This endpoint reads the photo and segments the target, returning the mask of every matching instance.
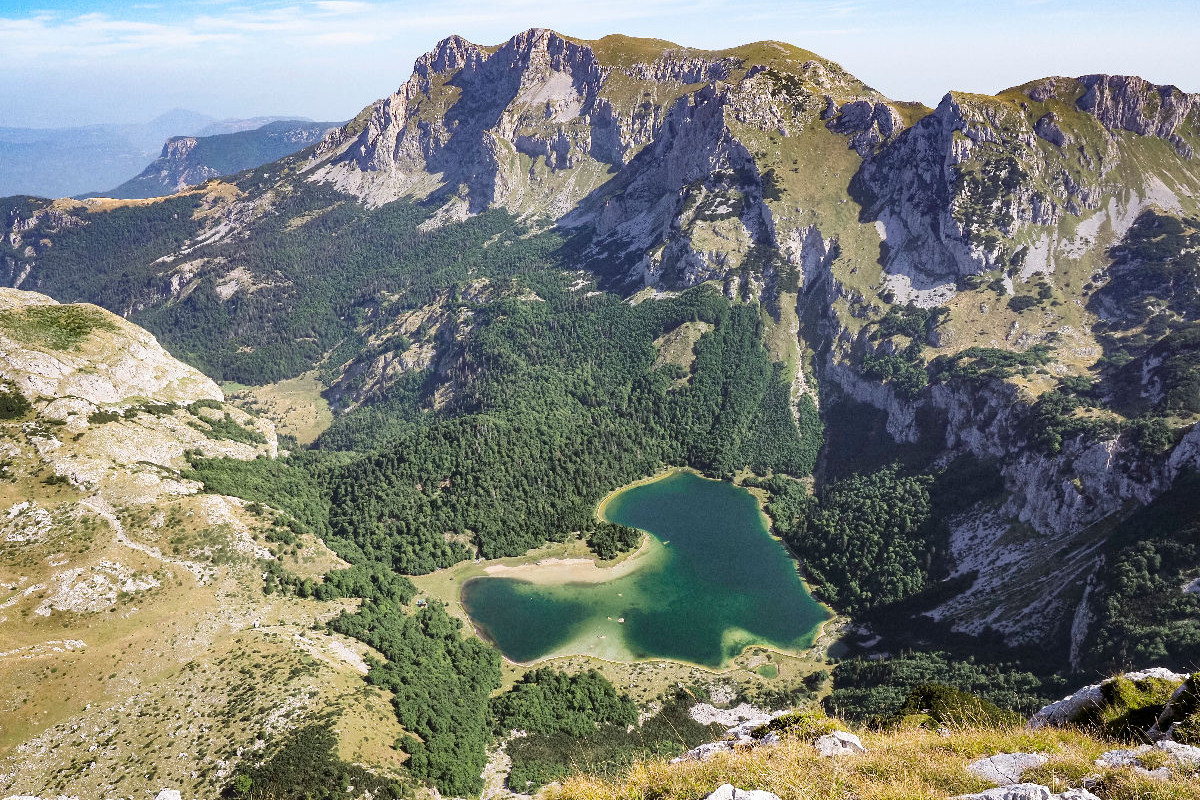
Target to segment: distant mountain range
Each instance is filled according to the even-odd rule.
[[[280,120],[255,129],[205,136],[178,136],[168,139],[159,157],[137,176],[102,195],[118,198],[144,198],[169,195],[212,178],[229,175],[274,161],[318,142],[327,131],[339,127],[339,123]]]
[[[182,136],[203,137],[247,131],[287,118],[275,116],[220,120],[193,111],[175,109],[144,123],[108,124],[63,128],[0,127],[0,196],[21,194],[48,197],[65,197],[98,192],[126,181],[146,168],[160,152],[167,138]]]

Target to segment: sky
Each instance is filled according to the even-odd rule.
[[[919,2],[876,0],[609,0],[599,3],[560,0],[217,0],[0,0],[0,127],[50,127],[148,120],[172,108],[185,108],[220,118],[291,114],[326,121],[349,119],[369,103],[394,91],[408,78],[415,58],[455,32],[481,44],[496,44],[529,27],[548,27],[578,38],[598,38],[611,32],[659,38],[689,46],[716,49],[767,39],[790,42],[833,60],[890,98],[935,104],[949,90],[990,93],[1046,75],[1076,75],[1100,72],[1130,74],[1200,92],[1200,3],[1196,0],[991,0],[926,0]]]

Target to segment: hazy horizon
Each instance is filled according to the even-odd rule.
[[[1200,59],[1195,58],[1192,42],[1200,29],[1200,4],[1169,0],[1153,0],[1133,9],[1113,0],[1049,2],[957,3],[946,0],[901,4],[870,0],[734,3],[721,0],[616,0],[599,9],[537,0],[490,4],[452,0],[435,8],[402,0],[186,0],[176,3],[57,0],[0,0],[0,65],[10,79],[0,86],[0,127],[60,127],[145,122],[177,108],[221,119],[274,115],[326,120],[349,119],[371,102],[392,92],[408,78],[413,61],[444,37],[456,33],[481,44],[497,44],[530,27],[549,27],[571,36],[592,39],[612,33],[667,39],[685,46],[716,49],[767,39],[786,41],[830,58],[890,98],[935,104],[949,90],[991,93],[1047,75],[1077,75],[1098,72],[1130,74],[1200,92]]]

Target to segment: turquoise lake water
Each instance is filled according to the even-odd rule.
[[[649,544],[630,573],[602,583],[537,584],[509,577],[479,577],[462,587],[461,601],[479,631],[513,661],[528,662],[553,655],[586,654],[622,661],[661,657],[712,667],[723,666],[750,645],[763,645],[786,651],[807,648],[830,613],[810,596],[799,576],[796,563],[778,540],[772,538],[754,496],[727,482],[708,480],[687,472],[674,472],[661,479],[632,487],[608,499],[602,515],[612,522],[639,528],[650,534]]]

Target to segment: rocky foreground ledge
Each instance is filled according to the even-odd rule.
[[[694,710],[707,721],[729,724],[724,738],[698,747],[671,762],[637,766],[622,780],[607,782],[587,777],[574,778],[549,791],[550,800],[591,800],[635,796],[644,791],[666,800],[777,800],[790,797],[949,798],[956,800],[1131,800],[1200,798],[1200,705],[1199,678],[1160,668],[1121,674],[1083,688],[1035,713],[1024,725],[940,718],[935,713],[908,716],[886,731],[852,730],[814,710],[773,713],[745,705],[723,710],[700,704]]]

